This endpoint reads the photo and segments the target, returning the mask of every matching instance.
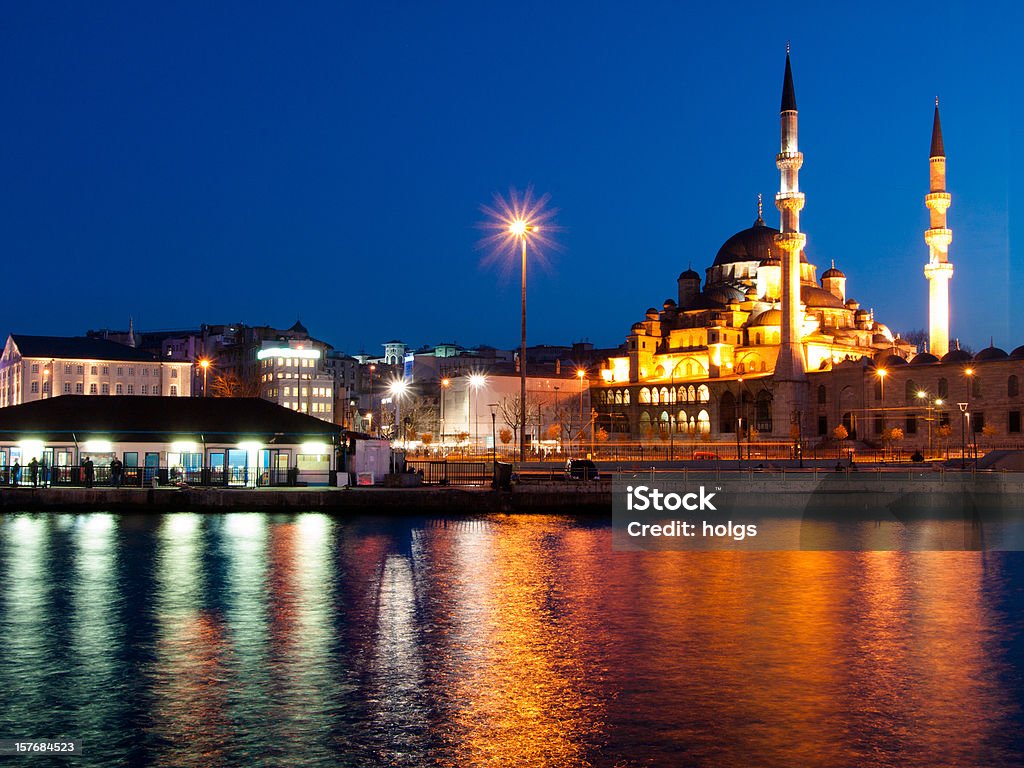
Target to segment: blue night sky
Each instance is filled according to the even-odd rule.
[[[1006,350],[1024,342],[1024,329],[1011,334],[1009,297],[1022,286],[1010,266],[1020,259],[1021,177],[1020,6],[1011,3],[759,4],[642,4],[338,3],[290,3],[8,3],[0,32],[3,119],[0,123],[3,330],[70,335],[101,327],[167,328],[236,321],[289,327],[299,315],[313,334],[348,352],[378,351],[387,339],[515,346],[518,338],[518,276],[480,263],[480,205],[512,186],[551,194],[562,248],[530,278],[530,342],[618,344],[646,308],[675,295],[675,277],[691,263],[702,274],[726,237],[754,222],[757,193],[765,193],[767,223],[779,226],[772,198],[777,189],[778,111],[786,41],[791,39],[800,122],[808,256],[824,270],[832,258],[848,275],[848,292],[896,331],[927,324],[925,206],[933,97],[940,94],[953,228],[952,334],[977,349],[994,340]]]

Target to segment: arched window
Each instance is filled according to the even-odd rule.
[[[659,396],[659,391],[657,387],[653,387],[651,391],[651,397],[649,402],[653,404],[659,404],[660,401]]]
[[[691,384],[688,388],[688,400],[691,402],[696,402],[697,400],[695,387]]]
[[[767,368],[766,367],[766,362],[761,360],[760,365],[760,372],[766,372]]]
[[[918,390],[913,380],[908,379],[905,384],[905,402],[908,404],[916,403]]]
[[[663,434],[667,435],[670,430],[670,417],[667,411],[662,411],[659,418],[660,423],[659,426],[659,431]]]
[[[734,427],[736,415],[736,400],[732,392],[726,391],[720,399],[719,406],[719,433],[729,433],[734,432]]]
[[[948,382],[946,378],[939,378],[937,386],[938,394],[939,398],[948,398],[949,394],[948,387]]]
[[[758,333],[755,333],[754,340],[754,344],[756,345],[760,345],[761,343],[761,335],[758,331]]]
[[[677,396],[675,388],[670,388],[668,392],[669,398],[669,402],[674,403],[677,401]]]
[[[693,374],[693,367],[692,363],[688,361],[686,364],[686,376],[690,378]]]
[[[649,404],[651,401],[651,393],[649,389],[645,387],[640,390],[639,395],[639,403],[644,404]]]
[[[660,393],[660,399],[662,403],[669,403],[669,396],[668,389],[662,386]]]
[[[628,405],[630,404],[630,397],[629,390],[625,390],[623,396],[623,404]]]
[[[743,374],[745,371],[745,364],[741,362],[737,364],[736,368],[736,372],[739,374]]]
[[[710,416],[706,410],[702,410],[698,413],[697,420],[697,428],[700,434],[710,434]]]
[[[760,432],[771,432],[773,428],[771,409],[772,398],[769,392],[763,390],[759,392],[755,401],[755,427]]]
[[[620,390],[616,390],[615,393],[615,403],[618,404],[622,404],[622,391]]]
[[[651,421],[649,413],[646,410],[640,413],[639,424],[639,429],[640,435],[645,437],[650,435],[651,429]]]
[[[677,417],[676,426],[676,432],[679,433],[686,432],[688,425],[687,416],[685,411],[680,410]]]
[[[707,386],[702,384],[698,389],[698,398],[699,402],[704,403],[708,402],[710,398],[709,390]]]
[[[817,392],[817,401],[819,405],[825,405],[827,401],[827,393],[825,385],[819,385]]]
[[[665,367],[659,364],[655,370],[655,378],[661,378],[665,377]]]
[[[679,389],[678,401],[683,402],[687,402],[688,400],[686,392],[686,387],[682,385]]]
[[[1008,376],[1007,391],[1009,397],[1019,397],[1019,380],[1016,374]]]

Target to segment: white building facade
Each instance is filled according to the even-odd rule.
[[[192,394],[191,362],[163,361],[155,355],[110,340],[79,337],[28,336],[19,334],[9,336],[0,359],[0,408],[65,395],[134,395],[188,397]]]

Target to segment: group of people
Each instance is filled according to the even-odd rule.
[[[61,467],[57,465],[50,466],[45,456],[40,460],[34,457],[23,467],[17,457],[10,469],[9,483],[16,487],[22,484],[23,474],[26,469],[28,476],[25,482],[33,487],[47,487],[61,482]],[[86,488],[94,487],[96,475],[95,465],[91,457],[85,457],[81,463],[81,478]],[[115,456],[110,463],[110,484],[114,487],[121,487],[124,481],[125,475],[123,462]]]

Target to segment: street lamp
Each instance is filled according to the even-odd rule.
[[[965,463],[966,441],[966,425],[969,418],[968,408],[970,403],[964,402],[958,402],[958,406],[962,414],[962,433],[961,456],[961,465],[962,471],[966,467]]]
[[[403,433],[403,437],[407,448],[407,432],[401,419],[401,401],[408,389],[408,383],[404,378],[395,380],[389,385],[389,393],[394,400],[396,405],[396,410],[394,422],[396,429],[402,429]]]
[[[586,373],[585,369],[581,368],[577,368],[576,374],[579,380],[579,445],[580,453],[583,454],[583,438],[585,430],[583,424],[583,384]]]
[[[495,438],[496,434],[496,412],[498,407],[498,403],[488,403],[491,412],[492,422],[492,482],[496,480],[496,442]]]
[[[445,393],[451,384],[451,380],[446,377],[441,379],[440,384],[441,389],[440,394],[440,440],[442,452],[444,451],[445,431]]]
[[[474,392],[472,401],[467,397],[468,421],[472,422],[472,408],[473,400],[477,399],[479,389],[486,383],[486,377],[481,374],[471,374],[468,378],[468,383]],[[473,421],[473,443],[474,447],[478,447],[478,424]],[[477,422],[479,417],[478,408],[477,404]]]
[[[967,400],[968,406],[966,411],[966,415],[968,430],[968,435],[972,449],[972,459],[976,459],[975,444],[973,433],[970,428],[970,404],[973,393],[973,376],[975,372],[973,368],[967,367],[964,372],[967,379]]]
[[[203,397],[207,397],[207,390],[208,372],[211,362],[208,358],[201,358],[199,361],[199,365],[203,373]]]
[[[368,368],[370,380],[370,402],[369,407],[371,424],[372,426],[372,418],[375,411],[374,406],[374,380],[373,375],[376,370],[376,365],[370,364]],[[378,437],[379,435],[379,421],[378,423]]]
[[[521,335],[520,358],[520,397],[521,401],[520,414],[520,461],[525,459],[526,401],[526,309],[527,244],[529,236],[538,232],[539,227],[529,222],[523,217],[518,217],[509,224],[508,231],[513,237],[519,241],[521,248]]]

